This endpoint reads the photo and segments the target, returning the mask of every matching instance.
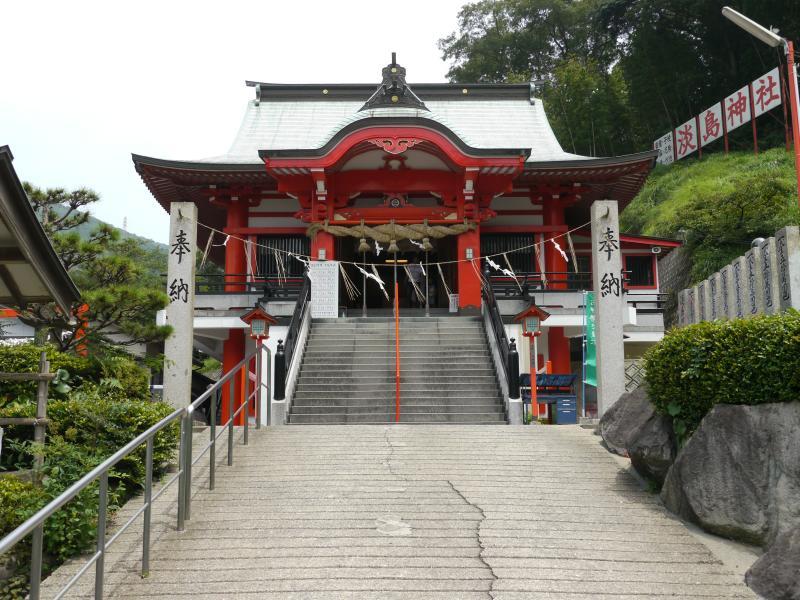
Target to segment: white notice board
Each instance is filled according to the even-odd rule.
[[[339,280],[339,261],[311,261],[309,265],[309,274],[311,282],[311,315],[313,319],[322,318],[338,318]]]

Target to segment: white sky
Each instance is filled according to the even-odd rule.
[[[455,30],[458,10],[465,0],[406,0],[402,2],[342,0],[179,1],[175,0],[97,1],[51,1],[15,0],[3,3],[0,32],[6,58],[0,66],[0,145],[10,145],[19,177],[41,187],[91,187],[103,197],[92,212],[99,218],[120,227],[127,216],[129,231],[163,242],[168,236],[168,217],[141,181],[131,162],[130,153],[169,159],[192,159],[221,154],[229,148],[254,89],[244,86],[245,79],[283,83],[380,83],[380,69],[390,61],[390,51],[396,51],[411,83],[444,81],[447,66],[441,59],[436,41]]]

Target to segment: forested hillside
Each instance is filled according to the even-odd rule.
[[[781,226],[798,223],[796,179],[792,155],[780,147],[755,156],[752,152],[733,153],[727,156],[718,154],[699,160],[681,161],[669,166],[658,166],[651,175],[640,193],[621,215],[621,226],[628,232],[667,237],[684,240],[693,260],[691,279],[693,283],[705,278],[745,252],[754,238],[771,236]]]
[[[553,128],[565,150],[592,156],[617,155],[650,149],[654,140],[785,60],[781,50],[768,47],[721,16],[722,6],[729,5],[764,25],[778,27],[782,36],[796,40],[800,37],[800,2],[796,0],[482,0],[465,5],[458,14],[458,30],[439,41],[444,59],[450,62],[449,78],[455,82],[537,82],[537,94],[543,98]],[[759,119],[759,136],[765,149],[783,143],[783,112],[778,109]],[[752,148],[750,127],[741,127],[729,135],[732,150]],[[720,151],[721,142],[716,142],[703,151]]]

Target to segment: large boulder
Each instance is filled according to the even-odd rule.
[[[768,550],[746,573],[745,578],[747,585],[766,600],[800,600],[800,527],[778,536]]]
[[[664,482],[667,472],[675,457],[676,449],[670,417],[656,413],[654,406],[650,401],[646,386],[642,386],[635,390],[622,395],[618,401],[604,414],[599,423],[599,431],[606,445],[611,451],[621,455],[630,457],[633,467],[643,476],[660,484]]]
[[[758,406],[716,405],[702,421],[699,427],[679,453],[667,477],[660,496],[667,508],[686,519],[695,522],[708,531],[726,537],[762,546],[770,545],[779,534],[800,527],[800,402],[763,404]]]

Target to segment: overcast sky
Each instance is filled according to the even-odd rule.
[[[455,29],[457,13],[464,0],[407,0],[396,2],[342,0],[236,1],[41,1],[16,0],[4,2],[0,18],[0,38],[5,49],[0,73],[0,145],[10,145],[19,177],[41,187],[91,187],[103,196],[93,212],[97,217],[121,228],[126,217],[129,231],[163,242],[167,239],[168,218],[136,174],[129,154],[133,153],[168,159],[193,159],[225,153],[232,141],[254,89],[244,86],[244,79],[296,83],[380,82],[380,71],[395,50],[411,82],[444,82],[447,66],[441,59],[437,41]]]

